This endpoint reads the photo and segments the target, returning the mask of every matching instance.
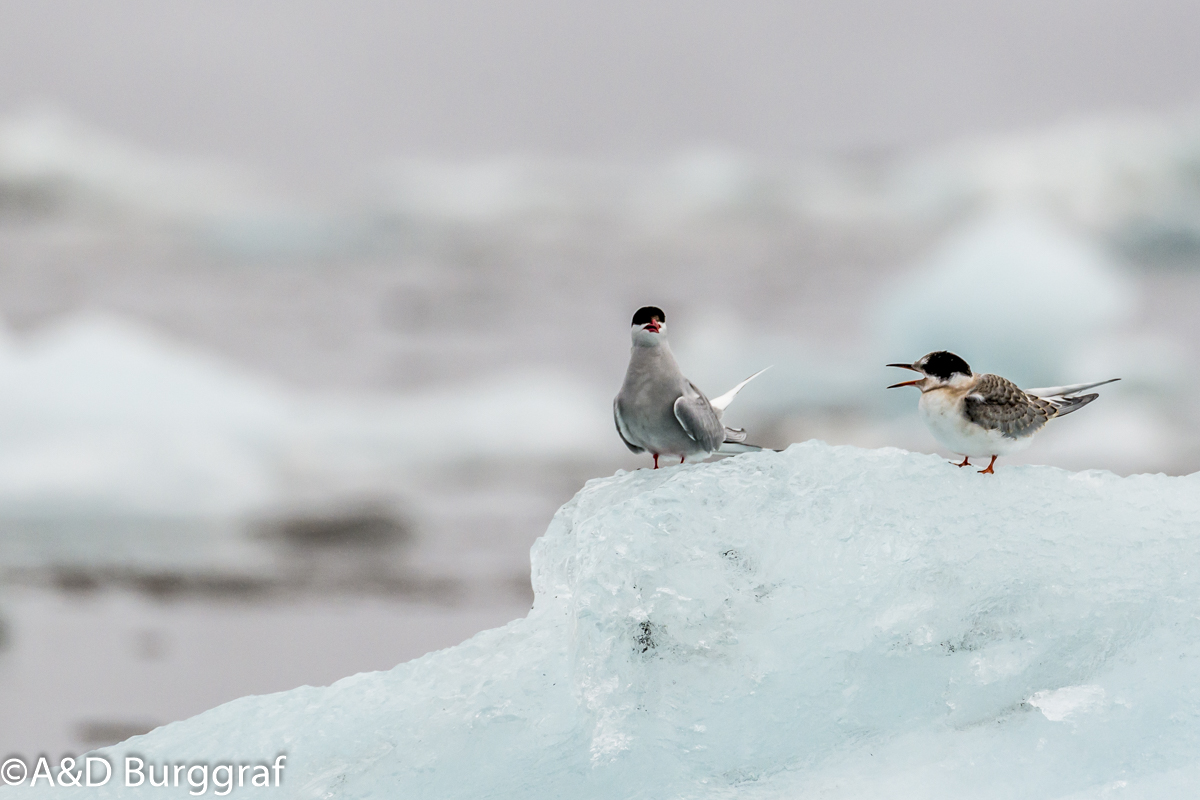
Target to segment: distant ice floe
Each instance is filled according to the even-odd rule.
[[[225,165],[213,160],[188,159],[149,151],[100,132],[54,107],[32,109],[0,121],[0,187],[4,188],[7,203],[14,204],[24,199],[34,206],[33,210],[51,211],[55,205],[84,206],[114,215],[127,214],[173,221],[262,213],[278,202]]]
[[[748,221],[783,226],[803,222],[925,230],[968,217],[1024,208],[1101,236],[1143,259],[1195,262],[1200,251],[1200,116],[1182,113],[1165,117],[1114,117],[1064,123],[1048,128],[964,141],[918,153],[894,153],[863,157],[833,154],[767,158],[720,147],[697,147],[640,159],[573,159],[514,154],[455,160],[407,156],[374,166],[374,178],[346,208],[334,210],[289,199],[224,163],[159,154],[96,131],[62,111],[41,109],[0,119],[0,212],[97,214],[177,226],[202,243],[242,255],[328,253],[387,244],[396,223],[434,237],[465,228],[522,237],[556,225],[601,222],[635,234],[670,235],[681,226]]]
[[[586,216],[609,213],[622,190],[621,174],[607,165],[573,161],[509,156],[467,160],[448,160],[409,158],[392,160],[381,168],[382,208],[406,221],[458,225],[486,225],[518,222],[522,220]]]
[[[263,502],[275,489],[274,470],[264,456],[281,437],[288,423],[286,397],[278,389],[206,355],[178,345],[136,325],[107,316],[91,315],[72,318],[27,340],[10,343],[0,361],[0,513],[23,515],[97,515],[225,516]]]
[[[265,183],[221,160],[163,154],[111,136],[55,107],[39,107],[0,119],[0,218],[74,220],[107,226],[173,230],[208,248],[245,257],[328,253],[359,245],[362,223],[349,221],[267,187]]]
[[[755,220],[780,224],[802,220],[840,224],[923,228],[976,216],[1025,210],[1102,237],[1143,258],[1195,258],[1200,251],[1200,187],[1194,178],[1200,168],[1200,117],[1187,113],[1166,117],[1113,117],[1063,123],[1049,128],[968,140],[916,153],[896,153],[867,158],[833,155],[767,159],[722,148],[695,148],[644,161],[578,161],[517,156],[454,162],[406,159],[393,161],[381,171],[383,209],[413,222],[436,221],[475,225],[557,218],[601,218],[644,230],[667,230],[683,222]]]
[[[155,516],[171,518],[238,518],[286,500],[293,485],[349,482],[436,464],[491,458],[568,458],[608,441],[607,403],[578,381],[553,373],[528,372],[394,397],[345,397],[300,394],[123,319],[94,314],[75,317],[24,340],[5,339],[0,348],[0,516]]]
[[[101,751],[114,760],[130,752],[155,763],[259,762],[287,749],[286,781],[304,795],[523,798],[830,798],[1098,797],[1114,786],[1136,797],[1188,797],[1200,772],[1200,695],[1193,684],[1200,659],[1199,572],[1200,477],[1133,476],[1016,466],[987,478],[955,469],[938,457],[806,443],[779,453],[756,453],[714,463],[623,473],[590,482],[558,513],[531,553],[536,600],[528,617],[387,671],[230,703]],[[110,797],[138,795],[113,783]]]
[[[404,158],[390,162],[381,172],[385,209],[407,222],[488,226],[571,220],[584,222],[597,220],[650,231],[694,220],[779,214],[780,205],[787,205],[792,167],[773,164],[721,148],[691,149],[662,160],[629,161],[552,159],[514,156],[458,161]]]
[[[890,182],[896,197],[914,213],[942,217],[967,212],[976,214],[1031,207],[1065,222],[1128,236],[1136,233],[1169,235],[1171,225],[1184,225],[1194,236],[1200,229],[1200,187],[1195,178],[1200,162],[1200,115],[1178,114],[1170,117],[1121,116],[1066,122],[1047,128],[969,140],[904,159]]]
[[[1067,375],[1069,366],[1085,353],[1114,338],[1120,325],[1130,319],[1137,303],[1135,283],[1099,245],[1033,214],[1004,213],[975,220],[952,233],[915,269],[899,277],[882,293],[874,319],[879,346],[895,353],[891,360],[910,361],[932,350],[950,350],[963,356],[978,371],[994,372],[1031,385],[1057,385],[1085,380]]]

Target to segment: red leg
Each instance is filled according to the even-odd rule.
[[[962,468],[960,467],[970,466],[969,460],[969,456],[964,456],[964,460],[960,463],[950,462],[956,466]]]
[[[653,460],[654,464],[653,469],[657,470],[659,467],[658,461],[659,459],[659,454],[655,453],[653,455]]]
[[[682,465],[685,461],[686,456],[681,456],[680,464]]]
[[[982,474],[994,474],[994,464],[998,456],[993,455],[989,464],[985,469],[978,471]]]

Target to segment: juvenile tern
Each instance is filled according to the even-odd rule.
[[[947,351],[935,351],[910,364],[890,364],[886,366],[915,370],[924,376],[919,379],[898,383],[888,387],[916,386],[921,392],[919,411],[932,434],[942,445],[965,457],[958,467],[970,466],[969,457],[991,456],[990,464],[980,473],[993,474],[996,457],[1017,452],[1029,446],[1033,437],[1050,419],[1072,413],[1096,399],[1098,394],[1077,395],[1082,391],[1119,380],[1115,378],[1098,382],[1023,390],[1004,378],[993,374],[975,374],[964,359]]]
[[[681,373],[667,341],[665,313],[657,307],[642,307],[633,316],[631,331],[632,344],[630,360],[623,384],[614,401],[614,418],[618,434],[633,453],[650,452],[654,461],[654,470],[659,468],[659,456],[678,456],[681,464],[688,459],[701,460],[716,452],[729,454],[761,450],[758,446],[747,444],[745,430],[728,428],[721,422],[722,413],[741,389],[765,369],[748,378],[723,395],[710,400]]]

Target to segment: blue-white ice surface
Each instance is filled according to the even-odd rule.
[[[776,452],[592,480],[555,518],[532,552],[536,602],[528,617],[386,672],[353,676],[331,686],[244,698],[107,750],[115,761],[131,751],[158,762],[243,762],[288,753],[284,787],[274,797],[383,798],[1013,798],[1192,798],[1200,785],[1200,477],[1132,476],[1001,465],[993,477],[953,467],[940,457],[807,443]],[[184,789],[123,790],[115,782],[91,797],[184,794]]]

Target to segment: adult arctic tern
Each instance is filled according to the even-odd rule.
[[[688,459],[701,460],[715,453],[733,454],[761,450],[758,446],[747,444],[745,430],[728,428],[721,422],[722,413],[741,389],[764,370],[756,373],[719,397],[710,400],[680,371],[667,341],[665,313],[657,307],[642,307],[633,316],[631,331],[632,344],[630,361],[623,384],[614,401],[614,417],[618,434],[633,453],[650,452],[657,470],[660,456],[678,456],[681,464]]]

